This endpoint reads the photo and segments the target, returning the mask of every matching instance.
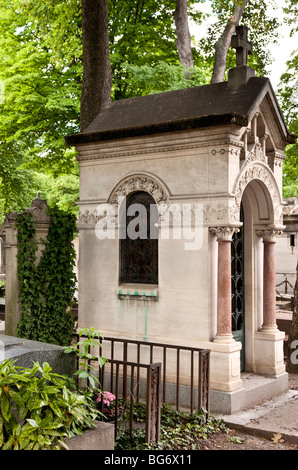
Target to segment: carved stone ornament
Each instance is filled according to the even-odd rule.
[[[274,211],[274,225],[281,226],[283,218],[282,215],[282,208],[280,202],[280,198],[278,189],[275,181],[274,176],[271,171],[268,167],[261,163],[258,164],[254,162],[249,165],[244,167],[240,174],[236,183],[234,192],[235,196],[235,203],[231,209],[231,221],[235,222],[239,221],[240,207],[243,193],[248,184],[254,180],[258,180],[262,181],[267,188],[270,194],[272,200]]]
[[[93,211],[86,210],[84,213],[80,212],[79,215],[78,221],[78,225],[95,225],[101,220],[105,218],[109,215],[109,220],[112,224],[115,220],[115,214],[113,211],[109,211],[109,208],[107,204],[102,205],[107,206],[106,209],[102,210],[99,214],[96,209]],[[114,219],[112,218],[110,217],[114,217]]]
[[[264,242],[272,242],[272,243],[276,242],[276,237],[280,236],[284,233],[283,232],[282,230],[274,229],[266,229],[264,230],[257,230],[256,233],[258,236],[262,237]]]
[[[233,227],[227,226],[225,227],[211,227],[210,226],[209,231],[215,235],[216,235],[218,241],[232,241],[232,238],[234,234],[239,232],[239,227]]]
[[[118,207],[126,196],[136,191],[144,191],[150,194],[154,199],[157,205],[160,218],[162,221],[163,215],[167,212],[168,206],[168,198],[164,190],[159,183],[152,178],[146,175],[134,175],[117,185],[112,192],[107,203],[98,204],[100,211],[96,209],[93,210],[87,209],[83,212],[80,211],[78,221],[78,226],[88,225],[92,226],[97,224],[100,221],[108,216],[110,223],[117,223],[118,213]]]
[[[148,193],[153,197],[157,204],[166,204],[168,199],[165,192],[161,186],[157,181],[146,175],[132,176],[121,183],[114,189],[109,199],[109,202],[114,205],[118,205],[119,200],[120,201],[129,194],[135,191],[144,191]]]
[[[40,192],[37,196],[31,203],[31,207],[26,209],[26,212],[30,212],[33,216],[34,220],[36,224],[51,224],[51,218],[47,211],[48,206],[47,205],[47,201],[40,198]],[[1,232],[5,233],[4,232],[6,228],[11,226],[15,224],[17,216],[18,216],[18,212],[11,212],[6,214],[5,221],[1,228]]]
[[[204,211],[203,209],[204,216],[204,220],[209,222],[210,223],[214,222],[217,223],[220,221],[226,221],[228,220],[229,210],[228,205],[226,205],[217,201],[211,201],[205,204],[204,205]]]
[[[47,211],[48,206],[47,205],[47,201],[40,198],[40,193],[38,193],[37,197],[33,200],[30,208],[26,209],[29,212],[33,215],[34,220],[36,224],[51,224],[51,218]]]
[[[260,161],[264,163],[267,163],[267,158],[265,154],[264,153],[263,148],[260,142],[256,142],[247,146],[247,152],[245,158],[246,163],[258,161]]]

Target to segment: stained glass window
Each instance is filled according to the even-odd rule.
[[[127,197],[125,205],[120,214],[120,281],[128,283],[158,284],[158,212],[156,203],[151,195],[143,191],[138,191]]]

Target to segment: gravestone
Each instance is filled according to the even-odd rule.
[[[231,70],[227,82],[117,101],[101,111],[84,132],[66,138],[67,144],[77,147],[80,170],[79,233],[80,250],[79,269],[79,327],[96,327],[106,335],[208,349],[211,353],[210,385],[214,402],[228,412],[247,404],[245,386],[245,374],[263,374],[274,379],[261,392],[280,393],[288,387],[283,358],[284,334],[277,329],[275,305],[275,242],[283,230],[282,209],[282,169],[285,147],[297,139],[287,128],[269,79],[257,77],[247,63],[247,56],[251,51],[246,28],[240,27],[231,43],[237,49],[237,66]],[[123,243],[123,220],[130,224],[132,215],[135,236],[142,211],[130,205],[132,194],[142,200],[144,192],[150,195],[158,212],[158,240],[148,235],[149,246],[141,243],[134,245],[134,235]],[[131,268],[138,275],[126,278],[127,267]],[[184,384],[190,381],[189,373],[185,371]],[[122,219],[122,212],[127,212],[127,219]]]
[[[56,345],[9,336],[1,334],[0,337],[0,363],[2,363],[6,360],[16,361],[16,366],[28,368],[33,367],[33,362],[37,362],[42,365],[45,362],[49,363],[54,373],[65,375],[72,377],[76,369],[76,359],[73,355],[65,354],[63,347]]]

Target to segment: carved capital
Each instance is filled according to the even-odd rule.
[[[232,241],[232,238],[234,234],[239,232],[239,227],[223,226],[225,227],[210,227],[209,230],[212,233],[217,236],[217,241]]]
[[[261,237],[263,238],[263,242],[270,242],[275,243],[278,236],[282,235],[283,231],[279,229],[266,229],[264,230],[257,230],[256,232],[257,236]]]

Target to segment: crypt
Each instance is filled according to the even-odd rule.
[[[275,294],[275,240],[283,230],[282,207],[282,170],[285,146],[295,141],[295,136],[289,133],[269,79],[255,76],[255,71],[247,65],[247,56],[251,51],[251,44],[247,39],[247,28],[240,26],[231,44],[236,50],[237,66],[230,71],[226,82],[117,101],[101,111],[83,133],[66,137],[67,144],[77,147],[80,170],[79,232],[79,327],[96,327],[106,335],[211,349],[210,383],[215,411],[232,412],[247,405],[245,381],[248,376],[273,378],[261,398],[285,391],[288,387],[283,355],[284,334],[277,329]],[[137,239],[124,231],[131,223],[132,233],[140,232],[141,218],[146,225],[146,235]],[[143,207],[137,219],[137,207]]]

